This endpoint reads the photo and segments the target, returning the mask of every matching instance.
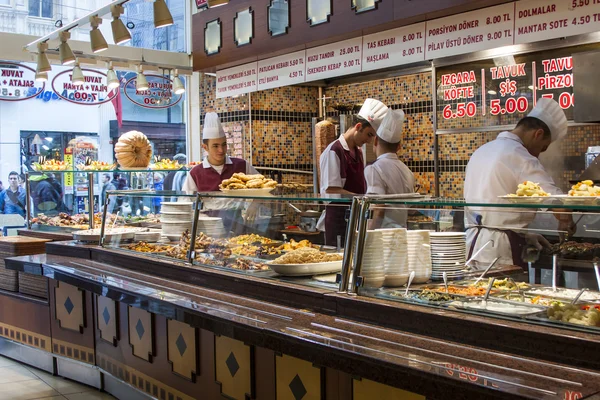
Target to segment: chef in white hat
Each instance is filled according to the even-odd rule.
[[[209,112],[205,116],[202,134],[202,146],[206,153],[206,156],[201,164],[197,165],[191,170],[186,179],[183,186],[183,190],[189,193],[218,191],[220,185],[223,180],[231,178],[234,173],[256,174],[258,173],[251,164],[240,158],[229,157],[227,154],[228,145],[226,136],[217,113],[213,112]]]
[[[400,150],[404,119],[404,112],[400,110],[389,110],[380,125],[373,144],[377,159],[372,165],[365,167],[365,177],[367,185],[367,194],[374,195],[387,195],[409,193],[414,193],[415,181],[414,174],[398,157],[397,152]],[[388,207],[388,209],[378,209],[374,213],[370,229],[402,227],[406,226],[407,211]]]
[[[358,114],[354,116],[353,123],[349,129],[325,149],[320,158],[320,194],[366,194],[366,182],[364,176],[365,165],[361,147],[366,144],[372,142],[381,123],[388,109],[382,102],[370,98],[365,101]],[[330,205],[326,209],[325,215],[319,220],[318,229],[325,229],[325,242],[329,245],[336,245],[338,235],[344,241],[346,229],[345,215],[347,207]]]
[[[519,121],[514,130],[501,132],[496,139],[482,146],[473,153],[467,166],[464,190],[464,196],[467,203],[498,203],[498,196],[515,193],[519,184],[528,181],[538,183],[545,192],[552,194],[562,194],[561,190],[545,170],[538,158],[552,143],[564,137],[568,130],[567,120],[563,111],[557,102],[551,99],[541,98],[529,115]],[[541,235],[527,233],[526,229],[535,217],[536,213],[520,209],[485,209],[472,207],[464,211],[467,230],[467,252],[473,255],[487,243],[493,240],[478,255],[475,260],[484,265],[490,262],[496,257],[500,257],[499,264],[511,264],[525,267],[522,257],[523,247],[528,243],[540,249],[549,244]],[[574,233],[575,228],[571,214],[555,214],[559,221],[559,231]]]

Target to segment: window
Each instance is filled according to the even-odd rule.
[[[205,34],[204,43],[205,53],[208,55],[216,54],[220,52],[221,44],[221,24],[220,19],[216,19],[207,23],[203,33]]]
[[[373,10],[377,8],[377,4],[376,3],[381,0],[352,0],[352,9],[354,9],[357,14],[363,12]]]
[[[253,13],[250,7],[247,10],[241,11],[237,13],[234,19],[234,37],[236,45],[239,46],[250,44],[253,36]]]
[[[46,18],[53,18],[53,5],[52,0],[29,0],[29,15],[32,16]]]
[[[307,21],[313,26],[320,24],[329,22],[329,19],[332,14],[332,0],[306,0],[307,10]]]
[[[271,35],[276,36],[281,35],[287,33],[289,26],[289,7],[288,0],[271,0],[271,3],[268,7],[268,21],[269,31]]]
[[[5,5],[10,6],[11,4],[11,0],[0,0],[0,5]]]

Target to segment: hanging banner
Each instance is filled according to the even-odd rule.
[[[264,60],[258,61],[258,90],[268,89],[272,88],[297,84],[305,81],[305,50]]]
[[[370,35],[363,36],[362,71],[367,71],[417,62],[425,60],[425,23],[421,23]]]
[[[30,99],[37,96],[42,93],[45,87],[45,83],[35,81],[36,71],[32,68],[21,64],[9,62],[0,62],[0,101],[22,101]]]
[[[126,82],[123,89],[126,97],[135,104],[141,107],[152,109],[164,109],[172,107],[179,103],[182,99],[182,94],[176,95],[173,91],[173,84],[172,80],[165,76],[152,74],[145,74],[148,84],[148,90],[140,91],[136,89],[137,79],[135,75]]]
[[[257,90],[258,74],[258,66],[257,62],[247,64],[223,70],[217,71],[216,93],[216,97],[220,98],[238,95],[253,92]]]
[[[359,37],[339,42],[306,50],[306,81],[311,81],[357,73],[361,72],[362,48],[362,37]]]
[[[520,1],[516,3],[515,43],[519,44],[545,40],[587,33],[597,32],[600,21],[600,0],[529,0],[527,1]]]
[[[115,97],[117,92],[113,90],[109,93],[108,91],[106,74],[95,70],[87,69],[82,69],[85,80],[83,85],[76,86],[71,82],[72,76],[72,70],[66,70],[56,75],[52,81],[52,90],[61,98],[72,103],[82,105],[98,105],[110,101]]]

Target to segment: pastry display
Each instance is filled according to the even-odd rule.
[[[115,168],[115,164],[102,161],[90,161],[85,164],[78,164],[77,167],[78,170],[87,171],[107,171],[111,170]]]
[[[313,244],[309,241],[305,239],[298,242],[297,242],[293,239],[291,239],[289,243],[285,243],[277,248],[278,250],[283,251],[291,251],[296,250],[302,248],[313,248],[317,249],[320,247],[317,245]]]
[[[584,180],[572,186],[571,190],[568,193],[569,196],[576,196],[574,197],[580,196],[582,197],[587,196],[591,196],[595,197],[600,196],[600,186],[595,186],[593,181],[589,180]]]
[[[89,226],[89,214],[76,214],[72,215],[65,213],[60,213],[57,215],[51,217],[41,213],[36,216],[30,221],[35,224],[59,227],[67,227],[71,228],[84,229]],[[118,216],[114,214],[108,213],[106,219],[107,223],[114,224],[116,219],[118,224],[122,224],[124,221],[123,217]],[[102,223],[102,213],[96,213],[93,218],[95,226],[100,226]]]
[[[547,310],[547,315],[550,320],[564,322],[579,325],[600,327],[600,311],[594,308],[588,310],[584,310],[578,305],[567,304],[565,305],[554,305]]]
[[[262,175],[258,174],[254,175],[247,175],[243,173],[234,173],[230,179],[223,180],[219,187],[220,189],[225,190],[255,189],[271,189],[277,187],[277,182],[271,179],[266,178]]]
[[[519,184],[517,189],[516,194],[509,194],[506,196],[513,197],[546,197],[550,195],[542,189],[539,184],[530,181],[526,181],[526,182]]]
[[[230,243],[238,245],[255,244],[271,244],[276,242],[275,240],[268,238],[255,234],[246,234],[244,235],[240,235],[229,239]]]
[[[272,264],[298,264],[319,263],[336,261],[340,261],[343,259],[343,255],[335,253],[325,253],[313,248],[306,247],[291,251],[273,260]]]
[[[33,162],[32,166],[35,171],[64,171],[69,170],[70,166],[67,162],[58,160],[45,160],[41,159],[40,162],[34,163]]]
[[[136,131],[130,131],[120,136],[115,146],[115,156],[120,166],[124,168],[141,168],[148,167],[151,160],[152,148],[149,140],[143,133]]]
[[[165,159],[160,159],[160,160],[151,165],[151,169],[156,170],[176,170],[180,169],[184,166],[180,164],[179,163],[179,162],[175,160]]]

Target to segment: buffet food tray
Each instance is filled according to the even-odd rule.
[[[72,233],[83,229],[87,229],[87,224],[84,228],[80,227],[58,226],[39,224],[31,224],[31,229],[43,232],[64,233]]]

